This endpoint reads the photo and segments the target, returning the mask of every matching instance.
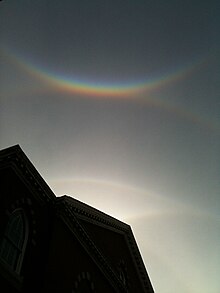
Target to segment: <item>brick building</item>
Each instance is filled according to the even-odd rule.
[[[30,292],[41,292],[84,293],[95,292],[99,293],[118,292],[153,293],[153,289],[133,235],[130,226],[102,212],[68,196],[56,197],[52,191],[18,145],[0,151],[0,176],[1,180],[0,189],[0,291],[5,293]]]

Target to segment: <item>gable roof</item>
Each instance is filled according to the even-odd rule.
[[[77,222],[78,229],[77,233],[79,238],[84,238],[85,242],[90,244],[86,248],[90,254],[96,255],[96,260],[99,260],[103,270],[108,272],[116,283],[127,292],[126,286],[124,286],[118,276],[117,272],[114,267],[110,265],[108,257],[103,250],[97,243],[97,238],[91,237],[90,231],[84,223],[87,222],[94,225],[98,226],[104,229],[118,234],[122,235],[126,246],[127,246],[132,263],[137,273],[140,283],[141,283],[143,292],[153,293],[153,289],[145,267],[136,242],[132,232],[131,227],[127,224],[112,217],[98,210],[71,197],[65,195],[61,197],[57,198],[58,204],[63,206],[63,209],[58,209],[62,214],[65,210],[65,214],[64,221],[66,221],[68,216],[70,219],[70,223],[73,223],[73,217],[75,222]]]
[[[78,240],[107,278],[110,281],[116,292],[127,292],[127,288],[120,278],[117,271],[110,263],[107,255],[98,244],[96,239],[90,234],[86,224],[87,223],[93,224],[93,225],[121,235],[129,252],[129,256],[136,271],[142,288],[142,292],[153,293],[153,289],[146,270],[137,245],[130,226],[100,211],[69,196],[56,197],[53,192],[38,172],[34,166],[22,150],[19,145],[16,145],[0,151],[0,170],[8,167],[12,168],[22,181],[31,189],[38,200],[54,207],[57,216],[61,218]]]
[[[19,145],[14,145],[14,146],[4,149],[0,151],[0,169],[11,167],[14,171],[24,183],[26,185],[31,189],[38,200],[42,202],[51,203],[55,202],[56,198],[55,194],[53,192],[42,177],[28,158],[23,151]]]

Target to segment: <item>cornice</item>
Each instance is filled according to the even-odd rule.
[[[122,222],[94,208],[75,199],[71,197],[65,195],[57,199],[58,201],[63,202],[68,212],[70,217],[73,216],[95,224],[115,231],[115,232],[123,234],[128,247],[135,266],[141,282],[144,292],[148,293],[152,293],[154,292],[143,261],[136,242],[131,228],[128,224]]]
[[[68,196],[59,197],[57,198],[22,150],[19,145],[16,145],[0,151],[0,169],[8,167],[12,168],[27,187],[32,191],[34,195],[42,204],[46,203],[55,208],[56,215],[60,216],[84,247],[92,258],[106,275],[111,282],[116,291],[114,292],[126,292],[126,289],[121,281],[109,265],[105,258],[90,238],[82,226],[79,221],[81,219],[114,231],[123,234],[128,247],[141,282],[143,286],[143,291],[147,293],[152,293],[154,292],[142,259],[130,226],[94,208]]]
[[[91,239],[83,227],[78,221],[76,216],[68,203],[62,198],[58,198],[56,209],[56,215],[60,217],[65,223],[81,244],[87,252],[89,256],[90,256],[100,269],[102,273],[106,276],[115,291],[113,292],[123,293],[127,292],[125,287],[119,278],[111,267],[106,259],[95,244]]]
[[[60,197],[60,199],[64,200],[69,206],[70,210],[75,214],[76,214],[78,218],[94,223],[101,226],[105,228],[107,227],[118,232],[122,232],[123,234],[130,231],[130,226],[123,222],[119,220],[118,220],[111,216],[106,214],[103,212],[94,208],[75,199],[69,196],[63,195],[65,196]]]
[[[0,168],[11,167],[19,177],[23,181],[25,185],[28,185],[28,188],[32,190],[37,198],[41,201],[49,203],[55,202],[56,197],[52,191],[43,179],[34,166],[22,150],[18,144],[9,148],[0,151]]]

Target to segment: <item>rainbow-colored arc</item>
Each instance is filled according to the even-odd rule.
[[[35,75],[39,78],[48,83],[52,86],[58,89],[68,93],[77,94],[96,97],[111,98],[127,97],[136,96],[144,92],[148,92],[153,90],[158,89],[167,84],[175,81],[182,78],[187,74],[189,74],[192,68],[188,68],[174,73],[173,74],[165,75],[159,78],[148,80],[124,83],[115,83],[93,82],[89,82],[85,80],[80,80],[76,78],[72,77],[72,78],[61,75],[56,74],[52,72],[46,70],[40,67],[38,67],[26,62],[22,64],[30,73]]]
[[[36,68],[34,70],[38,77],[43,78],[43,80],[48,82],[52,85],[61,90],[66,92],[89,96],[98,97],[127,97],[131,96],[136,95],[146,90],[146,83],[126,84],[119,84],[99,83],[83,81],[84,80],[80,81],[75,78],[66,78],[60,75],[57,75],[49,72],[45,72]]]
[[[158,89],[170,83],[183,78],[192,72],[197,66],[200,62],[194,63],[174,71],[174,72],[165,74],[159,77],[155,78],[147,79],[143,79],[140,81],[134,81],[123,83],[118,83],[94,82],[73,77],[68,77],[64,75],[55,73],[50,71],[43,67],[35,64],[29,61],[25,58],[8,50],[4,50],[5,54],[11,59],[12,59],[21,67],[29,73],[33,75],[47,83],[47,85],[51,85],[54,89],[63,91],[64,92],[72,94],[78,94],[88,96],[107,98],[123,98],[127,97],[127,98],[136,96],[142,93],[148,93],[153,90]]]
[[[161,108],[165,110],[173,113],[194,123],[204,125],[206,128],[219,130],[219,126],[217,126],[203,118],[201,116],[186,109],[178,107],[170,103],[166,100],[149,95],[152,91],[157,90],[164,86],[174,83],[179,80],[186,78],[206,64],[208,60],[207,56],[199,59],[190,64],[170,73],[165,74],[157,78],[145,79],[124,83],[117,83],[95,82],[90,81],[58,74],[38,65],[17,53],[7,48],[1,47],[0,49],[0,53],[14,64],[15,64],[30,75],[34,76],[37,80],[41,80],[43,83],[35,85],[34,83],[28,84],[24,87],[16,87],[16,93],[13,87],[9,95],[26,94],[32,92],[39,93],[60,92],[63,94],[69,94],[74,97],[78,95],[86,98],[90,97],[104,99],[130,99],[135,100],[137,99],[147,104],[157,108]]]

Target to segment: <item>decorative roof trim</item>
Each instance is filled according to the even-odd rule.
[[[128,224],[122,222],[100,211],[69,196],[64,195],[64,196],[57,198],[61,201],[63,201],[68,208],[70,214],[87,221],[95,223],[97,225],[113,230],[118,233],[122,233],[124,236],[132,258],[138,274],[144,291],[147,293],[151,292],[153,293],[154,291],[151,284],[149,277],[144,264],[139,250],[131,228]]]
[[[70,207],[69,203],[66,202],[63,197],[59,197],[57,201],[56,210],[56,215],[60,217],[76,237],[81,244],[87,252],[88,254],[98,266],[103,274],[106,276],[110,283],[113,288],[114,288],[115,292],[121,293],[126,292],[126,288],[114,271],[109,265],[107,261],[103,255],[91,239],[83,227],[78,221],[76,216],[73,211]]]
[[[31,162],[22,150],[19,145],[16,145],[0,151],[0,159],[1,169],[9,166],[13,168],[15,172],[19,175],[20,179],[24,182],[25,185],[28,185],[28,188],[32,190],[37,198],[41,201],[51,202],[55,202],[56,197],[55,195]]]
[[[50,204],[55,207],[56,212],[63,220],[75,235],[97,264],[97,265],[103,269],[108,278],[110,277],[113,286],[116,290],[116,292],[126,292],[126,289],[121,281],[108,264],[108,263],[104,257],[92,241],[82,226],[77,219],[77,217],[94,223],[96,224],[123,234],[127,243],[131,255],[138,274],[142,283],[143,289],[146,293],[154,292],[141,256],[130,226],[94,208],[68,196],[58,197],[57,199],[53,192],[38,172],[34,166],[22,150],[18,144],[0,151],[0,169],[11,167],[17,173],[19,177],[24,183],[33,193],[36,198],[41,202]]]
[[[77,214],[77,217],[81,218],[84,220],[95,223],[106,228],[106,227],[110,227],[116,231],[118,232],[120,231],[124,233],[124,232],[128,232],[130,230],[130,226],[123,222],[119,220],[118,220],[111,216],[99,210],[77,200],[69,196],[65,195],[61,197],[59,198],[61,198],[67,203],[72,211],[76,214]]]

